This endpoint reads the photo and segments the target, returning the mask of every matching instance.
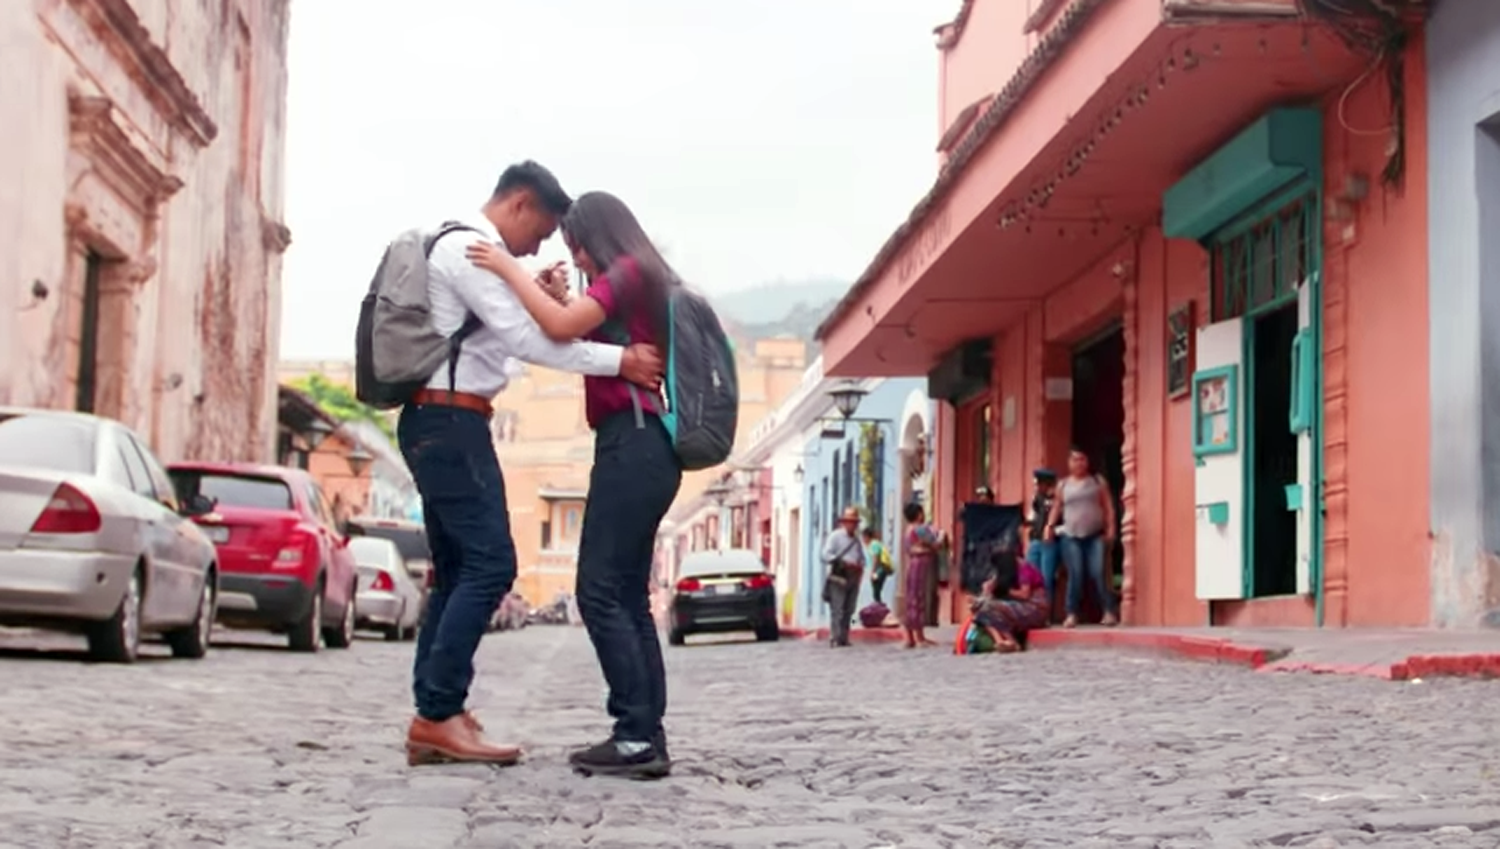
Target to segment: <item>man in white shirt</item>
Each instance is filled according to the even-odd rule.
[[[548,169],[529,161],[507,168],[481,213],[435,243],[428,259],[429,293],[433,325],[450,337],[471,321],[476,327],[462,342],[455,356],[402,410],[397,437],[421,495],[435,578],[425,622],[418,637],[413,675],[417,713],[408,732],[408,762],[480,761],[508,765],[520,760],[519,748],[488,744],[465,704],[473,677],[473,656],[495,610],[515,581],[516,561],[503,480],[490,435],[491,400],[508,384],[513,359],[587,375],[621,376],[654,392],[659,388],[662,364],[659,353],[649,346],[622,347],[584,342],[559,344],[547,338],[506,283],[469,262],[464,248],[482,238],[501,243],[514,256],[531,256],[552,233],[572,203]]]

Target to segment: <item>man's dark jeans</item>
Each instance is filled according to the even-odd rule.
[[[610,691],[606,708],[615,721],[613,736],[617,741],[652,742],[661,731],[666,705],[666,680],[659,638],[650,607],[650,588],[658,526],[677,495],[682,476],[680,465],[663,425],[655,417],[645,416],[641,427],[631,412],[608,417],[596,430],[595,456],[579,545],[576,593],[579,611],[593,644]]]
[[[442,721],[463,712],[474,674],[473,656],[501,599],[512,587],[516,574],[516,555],[510,528],[504,484],[492,443],[488,419],[473,411],[444,406],[406,406],[398,424],[398,441],[421,496],[435,576],[425,619],[417,640],[413,682],[417,713],[427,720]]]

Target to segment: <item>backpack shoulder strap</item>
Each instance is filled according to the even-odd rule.
[[[461,231],[480,232],[477,228],[459,221],[450,220],[442,223],[437,230],[426,239],[424,245],[424,255],[430,256],[438,241],[452,233]]]
[[[450,392],[456,390],[456,369],[463,342],[484,326],[483,322],[471,312],[460,327],[449,339],[448,375]],[[439,239],[460,231],[481,232],[476,228],[460,221],[450,220],[442,223],[436,231],[425,241],[424,252],[429,258]]]

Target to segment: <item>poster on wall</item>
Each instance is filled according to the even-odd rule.
[[[1168,317],[1168,367],[1167,381],[1169,398],[1174,399],[1182,398],[1189,394],[1193,367],[1192,358],[1193,302],[1189,301],[1176,309]]]
[[[1230,423],[1229,379],[1227,375],[1222,375],[1203,380],[1199,383],[1198,390],[1199,417],[1206,431],[1203,435],[1205,444],[1217,447],[1227,445],[1232,438]]]

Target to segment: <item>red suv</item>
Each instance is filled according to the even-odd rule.
[[[180,499],[203,496],[213,501],[214,510],[194,518],[218,550],[220,575],[217,619],[225,625],[286,633],[292,650],[314,652],[322,646],[346,648],[353,644],[357,572],[346,534],[337,525],[319,486],[307,472],[292,468],[243,464],[181,463],[168,469]]]

